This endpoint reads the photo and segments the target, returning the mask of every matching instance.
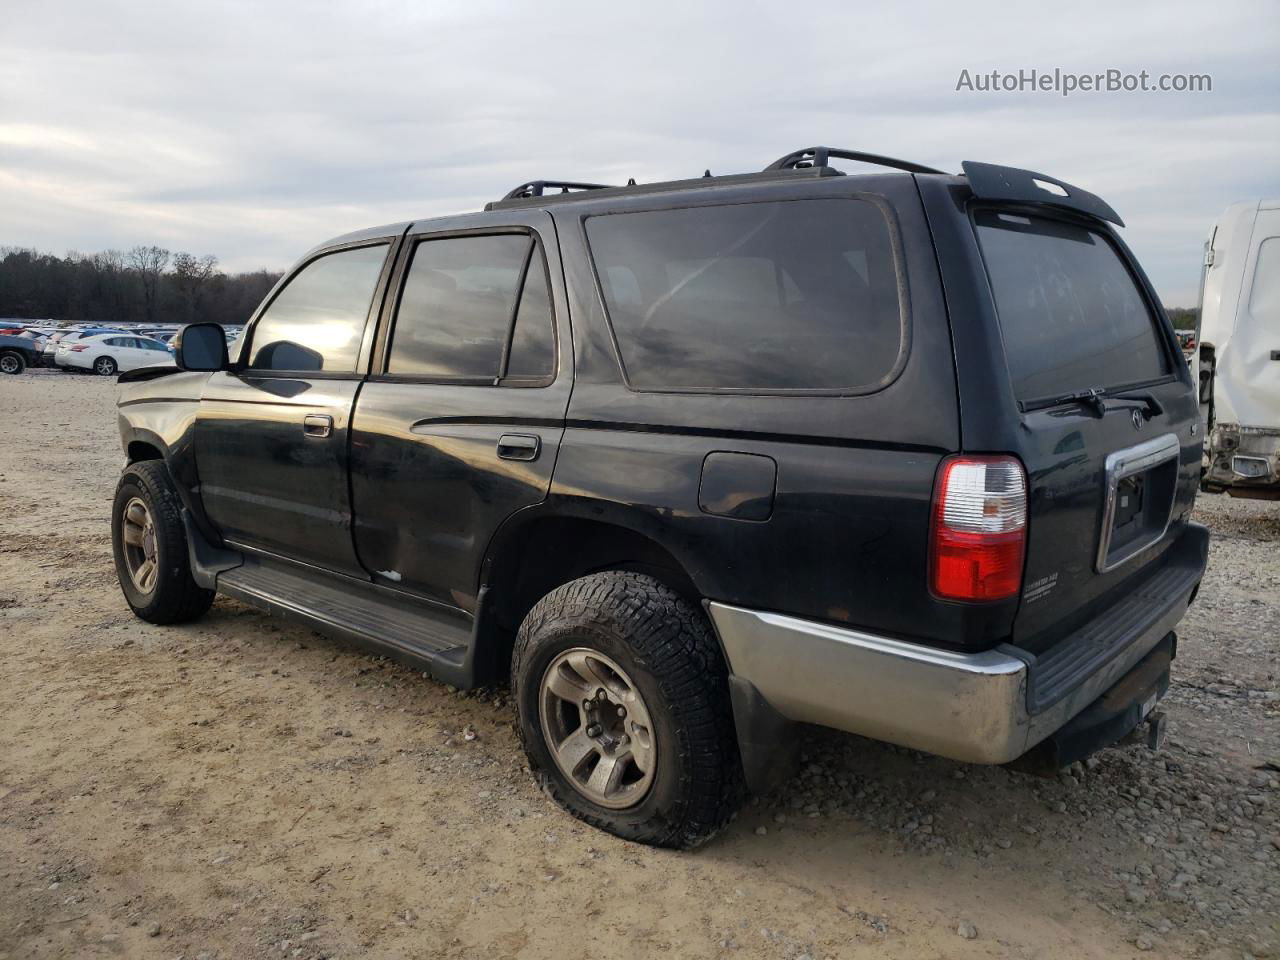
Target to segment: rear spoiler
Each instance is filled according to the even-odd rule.
[[[1096,195],[1047,175],[1021,169],[971,161],[963,161],[962,168],[973,194],[982,199],[1052,206],[1073,210],[1124,227],[1124,223],[1112,207]]]

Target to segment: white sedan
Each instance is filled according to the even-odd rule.
[[[147,337],[123,334],[106,334],[87,337],[57,348],[56,362],[59,366],[84,369],[101,375],[108,376],[142,367],[165,365],[172,363],[172,356],[167,346],[161,341]]]

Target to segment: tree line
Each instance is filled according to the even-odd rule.
[[[216,257],[174,252],[155,246],[138,246],[128,250],[111,250],[90,254],[71,252],[62,257],[25,248],[0,247],[0,317],[88,324],[157,323],[177,325],[205,320],[230,325],[244,324],[281,274],[265,271],[229,274],[220,271]]]

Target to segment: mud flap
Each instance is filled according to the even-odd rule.
[[[751,682],[731,673],[729,680],[732,707],[745,781],[749,792],[758,795],[768,794],[794,773],[797,756],[795,745],[796,724],[782,716],[770,705]]]

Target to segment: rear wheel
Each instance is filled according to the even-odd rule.
[[[94,372],[100,375],[107,376],[113,376],[117,373],[118,365],[114,358],[107,356],[101,356],[94,361],[93,368]]]
[[[727,670],[709,626],[699,609],[653,577],[631,572],[606,572],[571,581],[545,596],[526,617],[517,637],[512,666],[512,681],[519,709],[521,738],[536,776],[553,799],[580,819],[624,838],[663,847],[693,847],[709,838],[730,820],[742,799],[742,776],[729,699]]]
[[[26,361],[22,354],[13,350],[7,350],[0,353],[0,373],[11,375],[21,374],[26,368]]]
[[[144,461],[127,466],[118,484],[112,511],[112,538],[116,570],[125,598],[135,615],[146,621],[158,624],[178,623],[198,618],[208,609],[214,598],[214,592],[199,587],[191,576],[185,530],[181,516],[181,504],[167,470],[162,461]]]

